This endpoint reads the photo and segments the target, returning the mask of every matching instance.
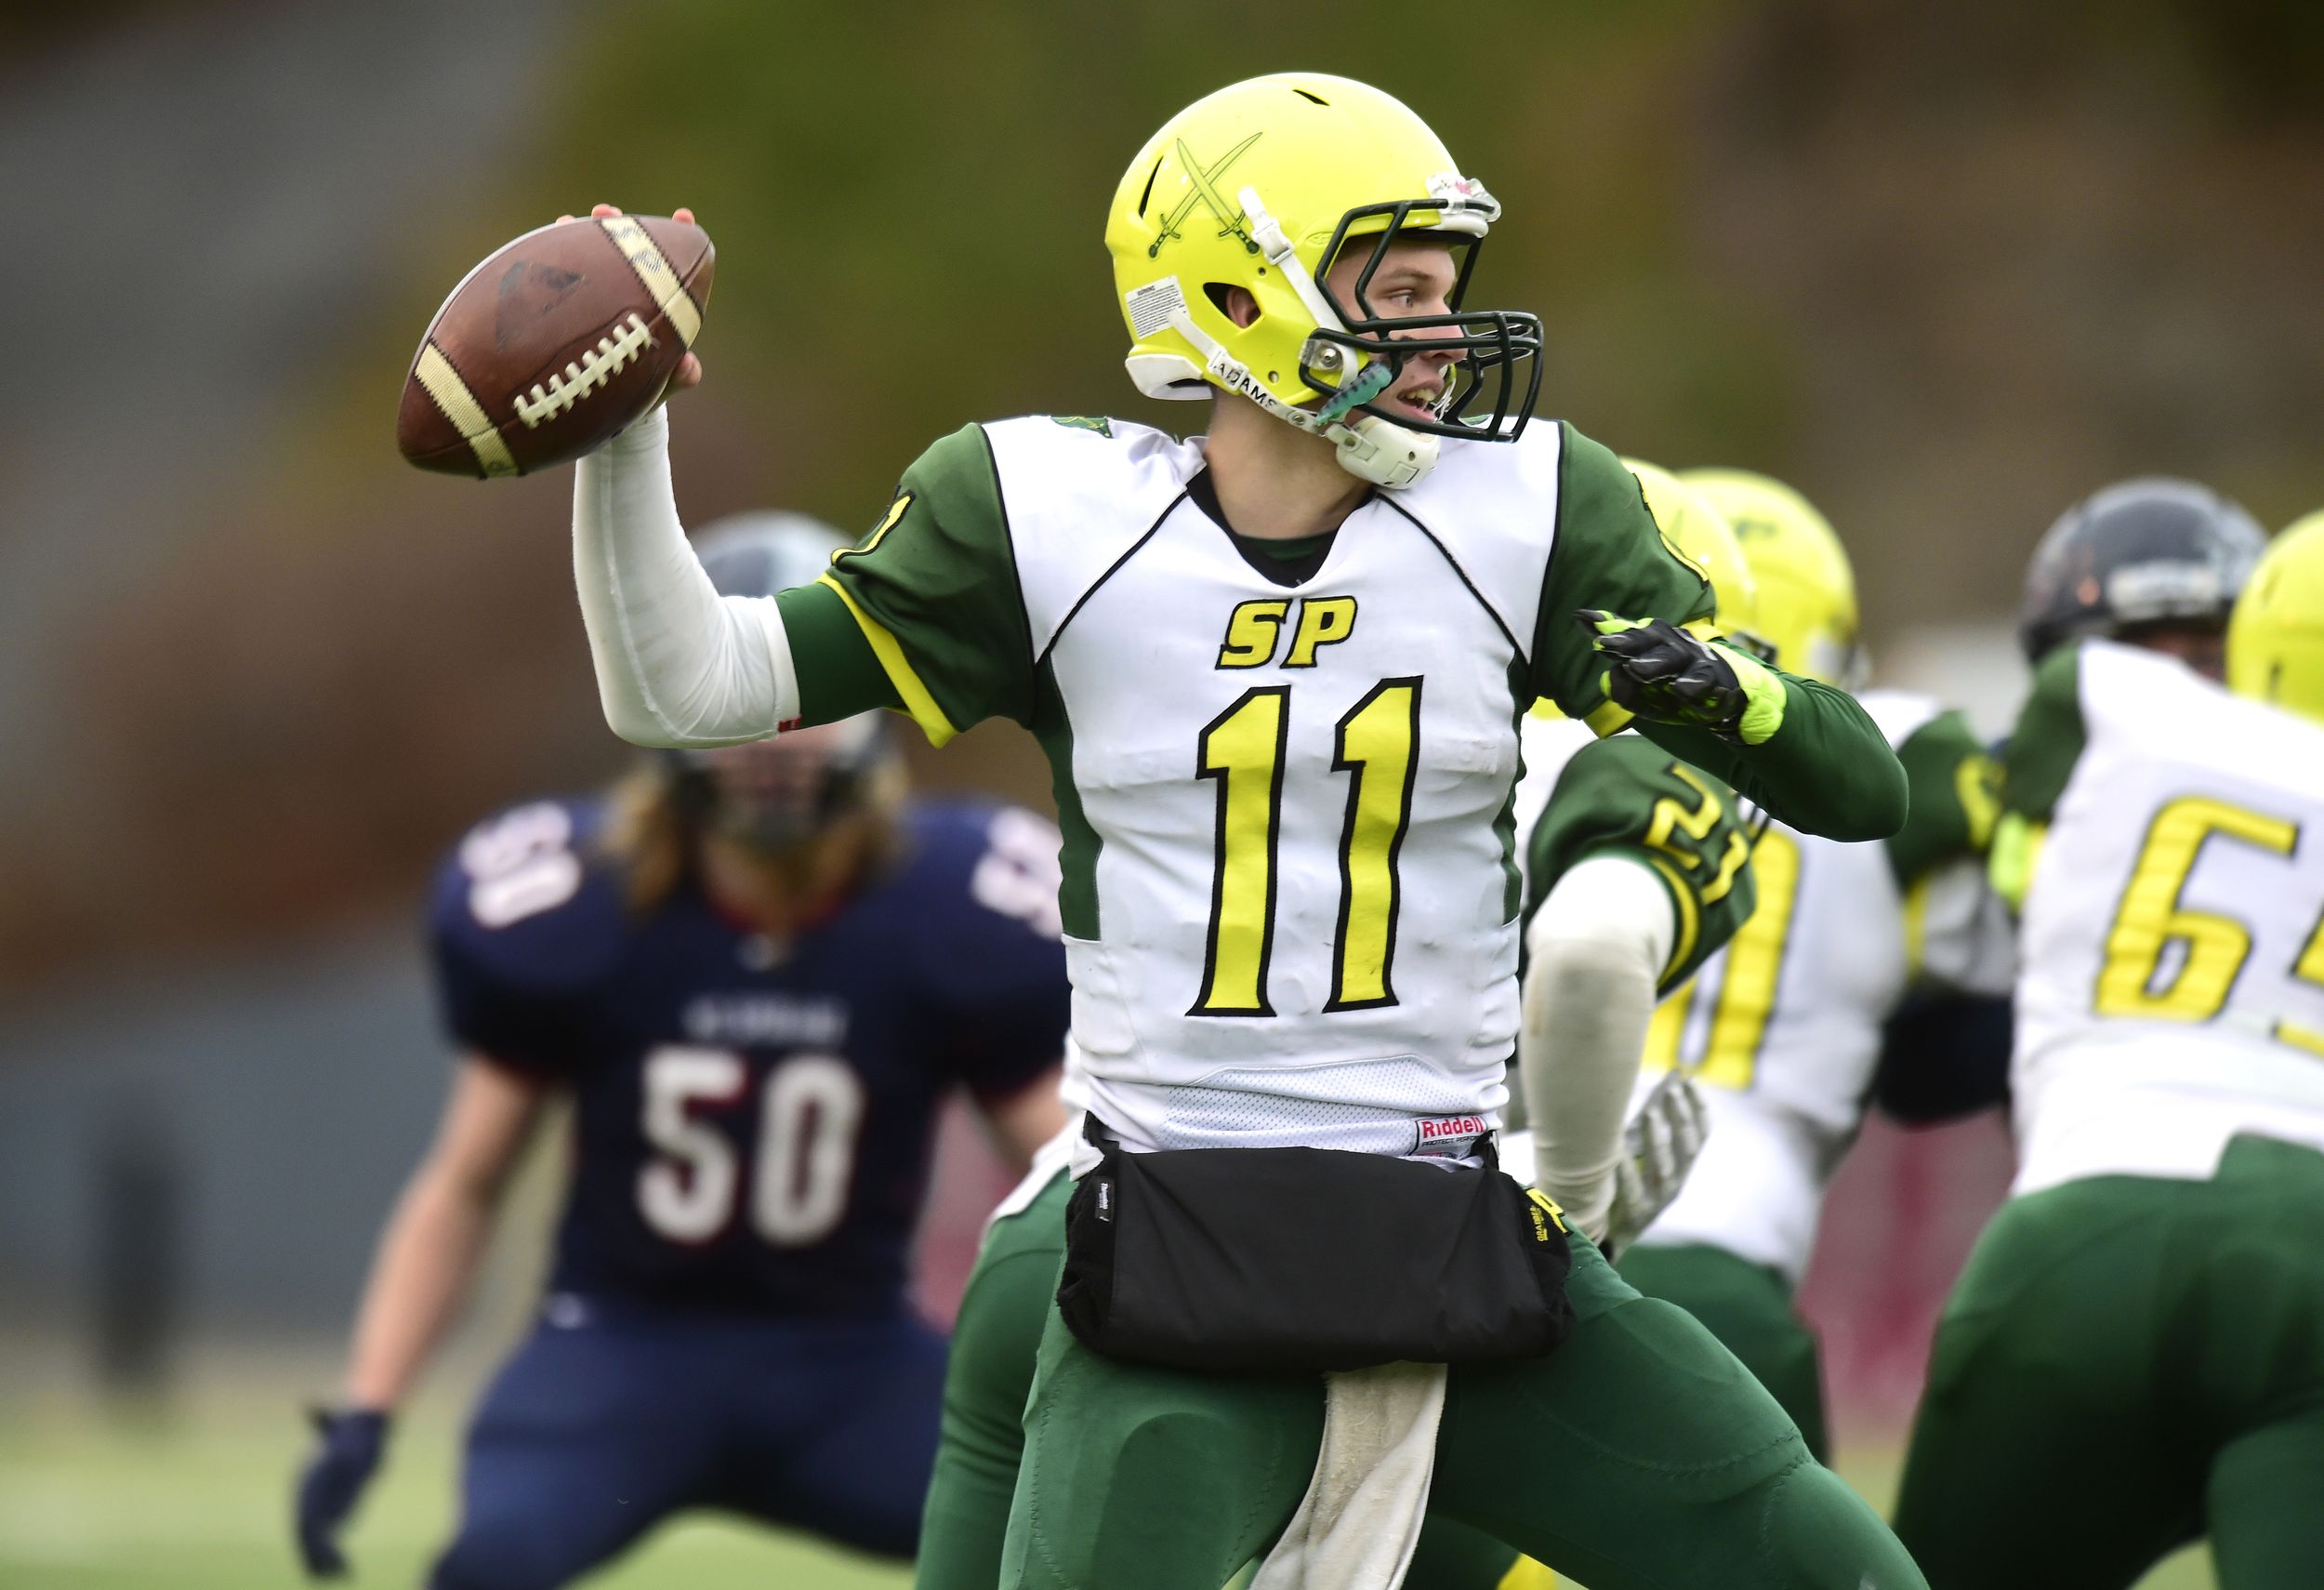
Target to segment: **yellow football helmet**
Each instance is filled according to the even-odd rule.
[[[2226,683],[2232,691],[2324,722],[2324,510],[2296,522],[2272,539],[2236,602],[2226,630]]]
[[[1730,523],[1758,586],[1757,633],[1773,647],[1776,667],[1823,682],[1853,687],[1862,671],[1857,601],[1852,567],[1842,546],[1827,519],[1795,490],[1767,476],[1738,469],[1698,469],[1684,471],[1679,478],[1707,497]]]
[[[1216,388],[1247,397],[1277,418],[1332,441],[1349,471],[1382,486],[1410,485],[1433,465],[1439,437],[1509,441],[1520,434],[1538,395],[1540,325],[1532,314],[1459,309],[1484,238],[1501,208],[1481,184],[1459,174],[1441,141],[1415,113],[1389,95],[1350,79],[1315,73],[1283,73],[1249,80],[1215,92],[1171,117],[1126,170],[1111,205],[1105,236],[1133,345],[1126,364],[1140,391],[1154,398],[1201,398]],[[1396,235],[1412,232],[1459,246],[1463,255],[1446,314],[1385,318],[1375,313],[1365,290]],[[1399,333],[1439,331],[1427,347],[1459,353],[1433,423],[1372,406],[1414,348]],[[1346,243],[1361,237],[1373,240],[1351,302],[1341,302],[1325,274]],[[1229,287],[1248,290],[1260,311],[1249,326],[1237,325],[1221,305]],[[1467,416],[1489,387],[1490,415]]]
[[[1703,574],[1714,589],[1717,626],[1728,637],[1755,651],[1760,649],[1760,594],[1755,576],[1736,536],[1713,500],[1683,479],[1651,463],[1626,457],[1621,461],[1640,482],[1648,507],[1666,539],[1682,559]]]

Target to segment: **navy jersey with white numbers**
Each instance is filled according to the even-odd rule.
[[[995,1099],[1027,1086],[1059,1060],[1068,1018],[1067,981],[1057,923],[1055,828],[1022,809],[932,801],[909,808],[897,857],[830,915],[780,945],[725,916],[691,885],[641,912],[627,903],[622,869],[600,852],[598,803],[553,800],[515,808],[473,829],[438,877],[429,924],[445,1022],[461,1047],[569,1090],[574,1104],[573,1168],[550,1284],[554,1292],[664,1305],[812,1315],[884,1313],[901,1306],[910,1238],[925,1193],[939,1106],[955,1086]]]

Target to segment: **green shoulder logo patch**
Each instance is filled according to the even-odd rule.
[[[1075,416],[1051,416],[1053,423],[1063,427],[1089,431],[1111,439],[1110,420],[1104,417]]]
[[[917,493],[905,491],[899,494],[877,526],[856,546],[839,549],[833,553],[832,560],[834,563],[846,557],[867,554],[875,550],[888,532],[899,522],[914,502]]]

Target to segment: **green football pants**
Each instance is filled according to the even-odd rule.
[[[1638,1294],[1578,1238],[1569,1292],[1578,1318],[1570,1338],[1552,1356],[1453,1371],[1439,1435],[1432,1507],[1599,1590],[1919,1590],[1925,1583],[1888,1528],[1842,1481],[1813,1460],[1791,1420],[1743,1366],[1682,1308]],[[1199,1375],[1107,1358],[1080,1345],[1051,1306],[1046,1311],[999,1582],[1005,1590],[1213,1590],[1279,1534],[1313,1477],[1324,1403],[1318,1376]]]
[[[2221,1583],[2232,1590],[2309,1590],[2324,1582],[2324,1155],[2288,1143],[2238,1137],[2209,1182],[2103,1175],[2031,1194],[2006,1204],[1982,1237],[1943,1315],[1901,1491],[1896,1525],[1939,1590],[2107,1590],[2134,1583],[2160,1556],[2208,1532]]]
[[[1072,1185],[1062,1173],[1029,1208],[995,1225],[986,1239],[963,1297],[952,1339],[944,1399],[942,1439],[924,1513],[916,1590],[993,1590],[999,1583],[1003,1544],[1024,1440],[1023,1422],[1044,1323],[1050,1314],[1063,1256],[1064,1210]],[[1493,1590],[1540,1582],[1521,1573],[1515,1550],[1465,1525],[1433,1516],[1427,1520],[1406,1581],[1407,1590]]]
[[[1632,1247],[1622,1254],[1618,1266],[1621,1278],[1643,1294],[1677,1304],[1702,1323],[1766,1388],[1796,1424],[1818,1462],[1828,1461],[1829,1448],[1817,1344],[1814,1335],[1793,1309],[1789,1287],[1778,1272],[1707,1244]]]

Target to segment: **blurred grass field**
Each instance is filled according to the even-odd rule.
[[[296,1411],[309,1378],[261,1366],[191,1385],[167,1414],[100,1415],[84,1399],[47,1393],[7,1399],[0,1424],[0,1590],[286,1590],[303,1583],[288,1544],[289,1486],[303,1438]],[[588,1583],[592,1590],[898,1590],[910,1583],[909,1570],[755,1527],[698,1515],[666,1527]],[[389,1464],[346,1538],[356,1586],[418,1586],[451,1522],[457,1439],[466,1390],[427,1397],[399,1426]],[[1879,1505],[1892,1498],[1899,1454],[1894,1446],[1858,1442],[1853,1454],[1843,1446],[1842,1471]],[[2144,1582],[2146,1590],[2212,1590],[2208,1557],[2198,1549],[2175,1557]]]
[[[297,1408],[321,1379],[257,1370],[202,1381],[180,1396],[167,1413],[100,1414],[83,1398],[46,1395],[10,1400],[0,1411],[0,1590],[286,1590],[304,1583],[289,1544],[290,1484],[306,1441]],[[909,1570],[817,1544],[804,1537],[697,1515],[665,1528],[589,1583],[593,1590],[681,1586],[688,1590],[896,1590],[910,1583]],[[387,1464],[344,1539],[354,1572],[345,1584],[404,1589],[420,1584],[452,1522],[457,1444],[469,1375],[461,1390],[427,1396],[398,1426]]]

